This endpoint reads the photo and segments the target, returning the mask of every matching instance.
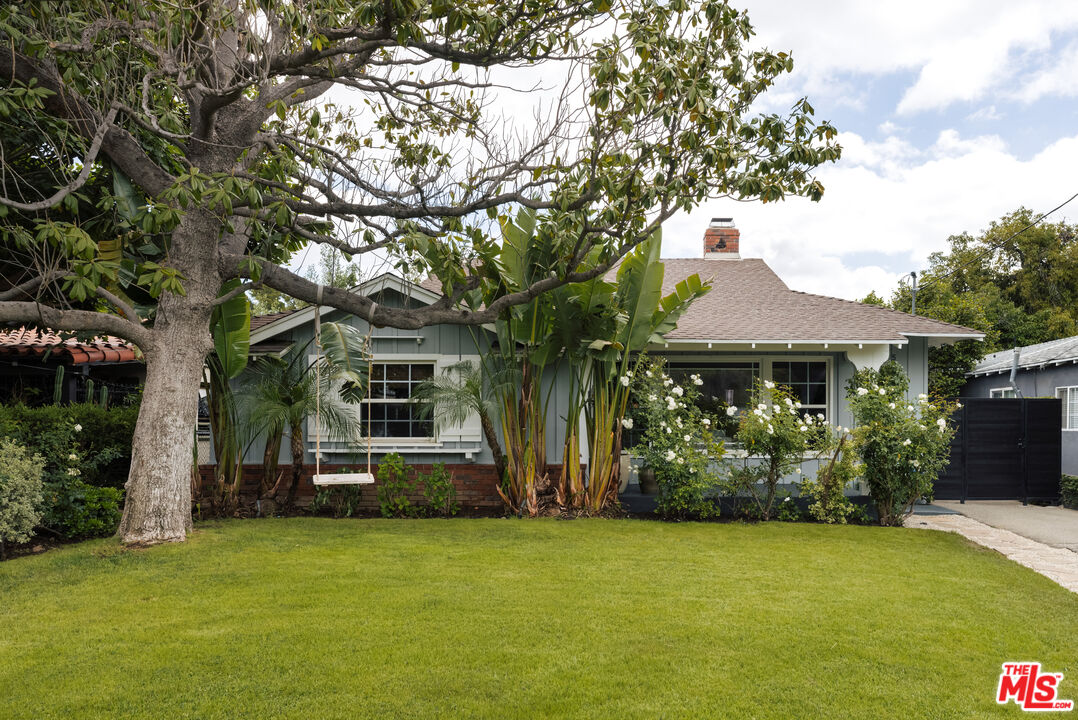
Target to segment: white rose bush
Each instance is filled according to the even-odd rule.
[[[878,371],[869,369],[858,372],[849,383],[848,396],[857,426],[853,433],[853,444],[861,463],[861,475],[867,485],[882,525],[901,525],[918,498],[931,498],[935,480],[949,461],[949,446],[955,431],[948,421],[957,404],[938,400],[933,401],[923,394],[912,403],[907,400],[908,381],[900,365],[889,361]]]
[[[770,381],[757,379],[754,383],[750,409],[743,411],[735,437],[749,457],[729,467],[725,487],[726,493],[748,495],[756,504],[758,518],[769,521],[773,516],[779,485],[785,477],[799,470],[806,455],[813,453],[823,433],[829,432],[821,419],[803,410],[789,388]]]
[[[724,452],[723,443],[717,439],[712,428],[716,420],[700,408],[698,401],[700,381],[695,375],[682,384],[677,382],[667,374],[664,360],[649,361],[644,372],[637,372],[632,417],[643,432],[633,449],[655,473],[660,487],[657,508],[659,514],[672,519],[702,518],[714,517],[720,510],[713,496],[719,483],[718,462]]]

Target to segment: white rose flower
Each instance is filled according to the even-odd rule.
[[[907,411],[912,412],[914,411],[914,406],[912,405],[907,405]]]
[[[732,417],[737,414],[738,408],[735,406],[731,405],[727,407],[726,413],[728,417]]]
[[[676,461],[678,465],[679,464],[680,465],[684,463],[684,459],[683,458],[679,456]]]
[[[862,396],[867,395],[869,391],[866,388],[860,387],[856,391],[858,396]]]
[[[633,422],[632,418],[623,418],[621,421],[621,425],[626,429],[633,429]]]
[[[896,409],[896,405],[894,402],[890,402],[892,403],[889,403],[889,408],[892,409]]]
[[[907,438],[907,439],[904,440],[902,444],[903,446],[907,446],[911,445],[911,440]]]
[[[785,404],[789,407],[793,407],[793,402],[791,398],[788,397],[784,399]]]
[[[963,407],[962,403],[958,402],[957,401],[955,407],[957,408],[961,408]]]
[[[803,404],[799,401],[795,401],[794,405],[797,409],[801,409],[802,405]]]
[[[880,395],[885,395],[886,393],[884,388],[880,388],[879,387],[878,392]]]
[[[825,416],[823,413],[819,413],[818,412],[817,417],[820,421],[824,421],[825,420]]]
[[[680,386],[676,386],[672,388],[671,392],[675,395],[679,397],[683,396],[684,390]]]
[[[807,426],[803,424],[799,426],[799,430],[802,432],[806,432],[807,430]]]
[[[939,418],[936,422],[936,423],[941,429],[945,427],[946,426],[946,422],[944,418]]]
[[[911,461],[911,465],[916,468],[920,468],[920,463],[918,460],[914,459],[912,460]]]
[[[648,402],[654,402],[657,398],[658,397],[654,394],[649,394],[647,398]]]
[[[672,428],[668,427],[667,427],[665,431],[668,434],[672,434]]]
[[[664,377],[664,386],[669,386],[674,383],[672,379],[668,377]]]
[[[79,458],[77,454],[75,453],[71,453],[68,455],[68,459],[73,461],[77,461]]]
[[[645,373],[646,377],[650,378],[653,376],[651,371],[650,370],[646,370]]]
[[[75,424],[73,429],[77,432],[81,432],[83,428],[82,428],[81,424]]]
[[[690,434],[686,434],[683,436],[683,440],[686,442],[692,441],[691,440],[691,436]]]
[[[665,455],[665,459],[668,461],[672,461],[675,459],[676,455],[673,450],[668,450]]]
[[[671,396],[667,396],[665,399],[669,410],[675,410],[677,407],[676,401]]]
[[[620,379],[621,384],[625,387],[629,386],[631,381],[629,376],[625,375],[623,375]]]
[[[781,413],[781,409],[777,404],[772,406],[774,413]]]
[[[772,425],[768,423],[767,430],[768,434],[774,434],[774,430]]]
[[[67,475],[72,476],[78,476],[81,474],[79,469],[77,468],[68,468],[67,471]]]
[[[764,380],[764,384],[767,389],[774,389],[775,387],[775,383],[769,380]]]
[[[766,410],[767,406],[763,403],[761,403],[757,405],[757,409],[762,410],[760,411]]]

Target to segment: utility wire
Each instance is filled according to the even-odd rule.
[[[1026,226],[1004,239],[993,243],[989,243],[987,247],[966,262],[962,263],[946,273],[938,276],[932,276],[928,281],[921,284],[919,290],[930,287],[949,277],[970,264],[979,260],[992,251],[1000,248],[1023,233],[1037,225],[1048,216],[1062,208],[1077,198],[1077,192],[1062,203],[1042,214]]]

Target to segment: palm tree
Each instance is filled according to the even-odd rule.
[[[345,405],[340,384],[343,374],[331,363],[321,358],[321,383],[317,382],[316,365],[307,361],[306,354],[308,345],[292,348],[282,356],[262,356],[254,362],[251,381],[241,395],[241,406],[248,425],[254,433],[266,435],[265,467],[260,496],[279,496],[284,475],[277,477],[277,458],[286,430],[290,440],[291,471],[285,503],[291,505],[294,501],[302,472],[304,452],[303,422],[315,413],[317,404],[321,427],[319,431],[331,436],[351,438],[358,434],[359,424],[356,414]]]
[[[482,372],[480,368],[468,361],[461,361],[446,368],[446,373],[427,379],[413,390],[412,401],[419,406],[419,412],[426,417],[433,416],[435,424],[439,429],[449,426],[463,424],[472,413],[478,414],[486,442],[491,451],[499,480],[503,479],[506,468],[506,461],[492,418],[494,403],[486,391]]]

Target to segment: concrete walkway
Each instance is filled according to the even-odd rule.
[[[968,501],[964,504],[957,501],[935,501],[935,505],[954,511],[992,527],[1006,530],[1050,546],[1078,552],[1078,511],[1056,506],[1023,505],[1018,501]]]
[[[965,515],[942,515],[930,516],[916,515],[906,519],[905,525],[910,528],[931,529],[958,533],[972,541],[999,552],[1005,556],[1041,574],[1073,592],[1078,593],[1078,553],[1059,547],[1053,547],[1004,529],[993,527]]]

